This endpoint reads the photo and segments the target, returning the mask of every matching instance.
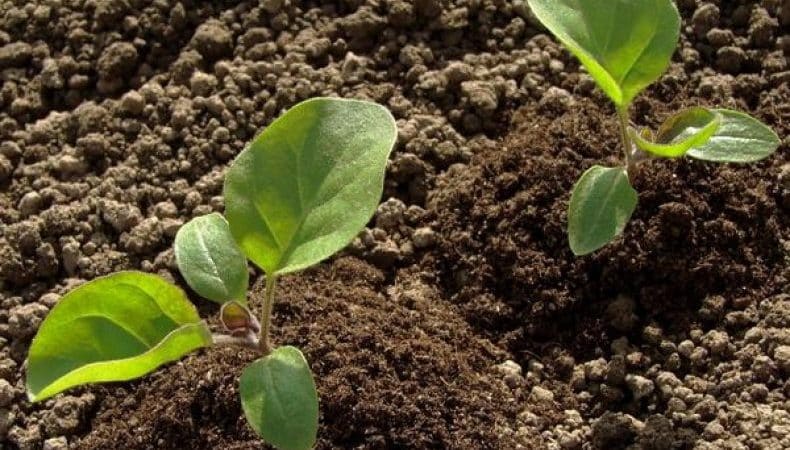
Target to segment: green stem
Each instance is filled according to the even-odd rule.
[[[259,347],[264,356],[269,354],[272,350],[270,339],[271,318],[275,299],[274,295],[276,287],[277,278],[276,275],[266,275],[266,279],[264,299],[263,310],[261,318],[261,327]]]
[[[617,107],[617,113],[620,127],[622,144],[625,157],[625,162],[627,174],[630,176],[633,172],[635,168],[635,162],[633,156],[633,144],[628,132],[628,128],[630,121],[628,109],[628,106]]]

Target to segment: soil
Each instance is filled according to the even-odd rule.
[[[687,105],[723,106],[747,111],[772,126],[784,141],[776,155],[755,165],[717,165],[688,160],[648,161],[634,177],[640,205],[622,237],[590,257],[574,258],[567,246],[565,213],[572,183],[589,165],[618,163],[619,145],[613,109],[574,59],[537,28],[524,2],[495,0],[182,1],[0,0],[0,434],[0,447],[12,449],[253,449],[262,445],[245,422],[238,400],[238,374],[255,355],[228,349],[203,350],[136,382],[78,388],[33,406],[24,397],[25,354],[41,321],[65,292],[82,282],[123,268],[156,272],[182,285],[171,248],[176,230],[192,217],[223,209],[222,172],[247,141],[285,109],[306,98],[322,95],[362,98],[388,105],[399,122],[399,142],[390,164],[383,201],[369,227],[339,257],[283,281],[275,313],[275,341],[302,347],[315,373],[322,403],[318,448],[790,449],[790,166],[787,137],[790,126],[790,4],[779,0],[677,1],[684,19],[682,41],[668,73],[634,102],[633,121],[653,128],[672,112]],[[205,318],[216,316],[217,307],[191,294]],[[250,302],[259,305],[261,279],[257,275]]]

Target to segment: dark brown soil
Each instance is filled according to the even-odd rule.
[[[504,356],[496,347],[476,336],[462,318],[427,285],[417,278],[389,287],[383,272],[354,258],[345,258],[296,278],[285,278],[275,320],[279,342],[302,347],[317,377],[321,400],[320,447],[419,448],[473,447],[485,442],[498,442],[512,448],[518,441],[498,430],[518,414],[518,403],[496,400],[511,397],[510,389],[490,367]],[[259,441],[246,424],[240,409],[236,377],[255,355],[230,349],[216,349],[192,357],[128,388],[102,389],[97,395],[106,397],[91,434],[80,446],[86,448],[113,448],[133,446],[159,448],[259,448]]]
[[[714,165],[687,159],[674,161],[656,160],[642,165],[634,181],[640,204],[623,237],[588,258],[574,258],[567,244],[566,217],[567,204],[574,181],[592,164],[618,165],[620,144],[613,109],[586,99],[577,99],[574,106],[561,113],[536,105],[522,108],[514,118],[515,131],[499,145],[480,153],[469,167],[454,169],[441,177],[429,201],[429,210],[436,212],[435,225],[444,239],[437,269],[449,296],[461,307],[468,321],[486,336],[515,354],[522,354],[542,341],[561,345],[579,358],[590,354],[595,348],[610,341],[604,308],[619,294],[636,300],[634,328],[658,320],[670,334],[688,332],[689,326],[702,318],[695,315],[703,299],[715,296],[736,297],[745,305],[782,292],[787,286],[788,271],[786,242],[790,221],[784,212],[788,194],[775,183],[788,159],[780,155],[762,163],[748,166]],[[643,101],[637,106],[641,116],[660,119],[693,103],[682,89],[677,89],[671,102]],[[760,118],[782,134],[788,127],[769,106]],[[772,105],[786,102],[788,97],[771,99]],[[715,324],[720,317],[708,317]]]
[[[0,1],[0,387],[0,449],[250,449],[263,447],[240,412],[237,377],[255,355],[230,349],[207,349],[133,383],[78,388],[41,404],[31,405],[24,398],[24,363],[29,342],[48,310],[74,285],[113,271],[130,268],[158,273],[180,284],[171,247],[176,229],[192,217],[223,209],[222,171],[245,143],[284,109],[309,96],[326,95],[363,98],[386,104],[398,120],[399,141],[388,171],[384,200],[369,226],[342,256],[282,282],[275,314],[274,341],[301,347],[315,372],[321,400],[319,448],[661,449],[790,448],[790,166],[787,135],[790,130],[790,8],[785,0],[677,1],[684,19],[682,43],[667,74],[636,101],[631,113],[636,124],[654,127],[675,110],[690,105],[724,106],[748,111],[773,127],[784,141],[776,156],[754,165],[717,165],[688,160],[646,162],[635,179],[640,205],[622,237],[590,257],[574,258],[566,244],[566,209],[572,183],[592,164],[617,164],[620,150],[613,109],[571,57],[536,27],[523,3],[497,0],[180,1]],[[213,322],[217,306],[194,297],[202,314]],[[250,301],[259,305],[259,276]]]

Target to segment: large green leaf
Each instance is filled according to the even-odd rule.
[[[179,269],[190,287],[202,296],[221,304],[230,300],[245,302],[249,278],[246,258],[239,248],[230,231],[227,221],[218,212],[195,218],[183,226],[176,235],[174,248]]]
[[[276,349],[269,355],[254,362],[244,370],[240,380],[240,393],[243,410],[251,426],[265,441],[281,450],[306,450],[312,448],[316,441],[319,409],[317,392],[309,365],[303,355],[297,348],[287,346]]]
[[[45,319],[31,345],[28,357],[27,380],[28,395],[31,401],[41,401],[74,386],[90,383],[124,381],[140,377],[166,363],[174,361],[199,348],[212,345],[211,333],[181,290],[158,276],[139,272],[120,272],[82,285],[64,296]]]
[[[589,254],[602,247],[622,233],[636,206],[638,198],[637,193],[630,184],[624,167],[607,168],[600,166],[594,166],[583,174],[576,184],[571,197],[568,216],[569,226],[569,240],[572,251],[578,256]]]
[[[321,261],[344,247],[359,233],[372,216],[380,200],[387,161],[396,139],[397,131],[394,119],[384,107],[373,103],[350,100],[318,98],[298,104],[269,126],[237,158],[227,173],[224,190],[226,203],[226,215],[232,232],[247,257],[269,274],[282,274],[300,270]]]
[[[679,39],[680,17],[676,7],[671,0],[527,0],[537,18],[577,57],[608,96],[620,107],[628,105],[638,93],[657,79],[666,71]]]
[[[781,142],[778,136],[770,128],[751,116],[740,112],[724,109],[711,110],[720,115],[722,119],[721,124],[714,135],[704,143],[695,147],[688,151],[687,155],[697,159],[716,162],[726,162],[745,163],[758,161],[767,157],[777,150]]]
[[[673,158],[682,156],[691,148],[705,144],[716,132],[721,122],[721,115],[701,107],[694,107],[681,112],[671,117],[661,125],[655,143],[645,139],[633,129],[629,128],[628,132],[637,146],[643,150],[662,157]]]

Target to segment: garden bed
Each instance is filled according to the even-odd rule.
[[[320,448],[773,448],[790,448],[790,299],[788,259],[790,176],[786,137],[790,126],[790,69],[787,65],[790,11],[781,1],[677,2],[684,18],[682,43],[666,76],[637,99],[632,111],[636,124],[654,126],[678,108],[695,104],[743,109],[771,126],[784,141],[776,155],[754,166],[716,165],[687,160],[649,162],[634,177],[640,203],[623,236],[593,255],[576,259],[567,246],[566,209],[572,183],[592,164],[614,162],[620,145],[614,110],[571,56],[538,29],[521,2],[486,1],[160,2],[135,1],[5,2],[0,23],[0,344],[0,445],[12,448],[260,448],[260,440],[245,422],[238,397],[238,375],[255,355],[224,348],[202,351],[139,381],[77,389],[33,407],[24,397],[24,359],[31,339],[47,311],[74,285],[119,269],[157,272],[181,284],[171,248],[178,226],[195,216],[223,209],[222,176],[233,156],[280,112],[306,98],[323,95],[363,98],[389,106],[399,123],[399,140],[389,168],[383,201],[368,230],[340,256],[300,275],[284,277],[274,316],[274,341],[301,347],[314,370],[321,399]],[[216,315],[217,306],[192,296],[204,316]]]

